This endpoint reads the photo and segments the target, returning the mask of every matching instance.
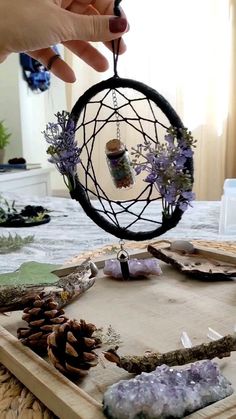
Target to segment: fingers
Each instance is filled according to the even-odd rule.
[[[114,0],[95,0],[94,5],[94,7],[98,10],[100,14],[104,15],[104,14],[108,15],[112,15],[114,10]],[[124,13],[121,7],[120,8],[123,16],[125,17]]]
[[[66,28],[65,35],[68,38],[63,41],[77,40],[90,41],[108,41],[119,38],[124,33],[128,30],[128,24],[126,19],[122,17],[120,18],[112,16],[104,16],[94,15],[88,16],[82,15],[78,15],[69,11],[65,10],[60,12],[63,14],[62,20],[65,28]]]
[[[75,75],[73,71],[63,59],[59,58],[52,63],[52,65],[50,71],[56,76],[65,82],[72,83],[76,80],[76,79]],[[56,55],[54,50],[50,48],[44,48],[46,49],[42,49],[34,51],[29,51],[26,53],[41,63],[47,68],[48,64],[52,58]]]
[[[94,8],[91,4],[88,5],[88,1],[90,2],[89,0],[84,0],[83,3],[84,4],[81,4],[81,0],[78,3],[76,0],[74,1],[73,2],[68,9],[70,11],[78,14],[83,13],[87,15],[99,15],[99,14],[98,10]],[[122,38],[120,42],[119,53],[122,54],[126,51],[126,45],[123,39]],[[112,51],[112,46],[111,42],[105,42],[106,47]]]
[[[87,42],[83,41],[69,41],[64,43],[65,46],[78,56],[86,63],[97,71],[102,72],[107,70],[109,66],[107,59],[95,48]],[[78,1],[80,2],[74,1],[67,10],[69,10],[74,13],[80,14],[82,12],[87,15],[99,15],[98,11],[90,4],[92,2],[89,0]]]
[[[98,50],[88,43],[84,41],[69,41],[64,43],[65,46],[78,56],[86,63],[97,71],[100,72],[106,71],[108,69],[109,65],[107,60]]]
[[[93,6],[90,1],[87,0],[82,2],[81,1],[77,2],[78,1],[74,0],[66,9],[72,12],[79,14],[91,15],[92,14],[99,14],[99,13]]]

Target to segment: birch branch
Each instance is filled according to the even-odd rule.
[[[72,300],[80,295],[93,286],[95,279],[92,275],[90,267],[81,266],[76,270],[68,275],[59,278],[57,282],[53,284],[28,285],[16,286],[4,286],[0,287],[0,313],[11,311],[21,310],[25,308],[39,293],[41,297],[51,297],[59,304],[58,308],[61,308],[71,302]]]

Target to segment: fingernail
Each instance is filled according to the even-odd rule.
[[[115,18],[110,18],[109,23],[109,28],[111,33],[120,33],[124,32],[127,28],[128,23],[126,19],[125,18],[113,17]]]

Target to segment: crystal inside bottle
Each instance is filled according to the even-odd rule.
[[[135,182],[135,175],[130,159],[129,154],[125,146],[125,144],[118,139],[112,139],[106,143],[106,151],[105,149],[106,154],[108,167],[114,184],[115,184],[116,188],[129,188],[133,186]]]

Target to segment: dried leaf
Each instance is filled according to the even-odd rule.
[[[58,281],[58,277],[51,272],[59,268],[59,265],[50,264],[31,261],[32,262],[27,262],[22,264],[19,269],[14,272],[0,274],[0,286],[5,285],[11,286],[18,285],[32,285],[54,283]]]

